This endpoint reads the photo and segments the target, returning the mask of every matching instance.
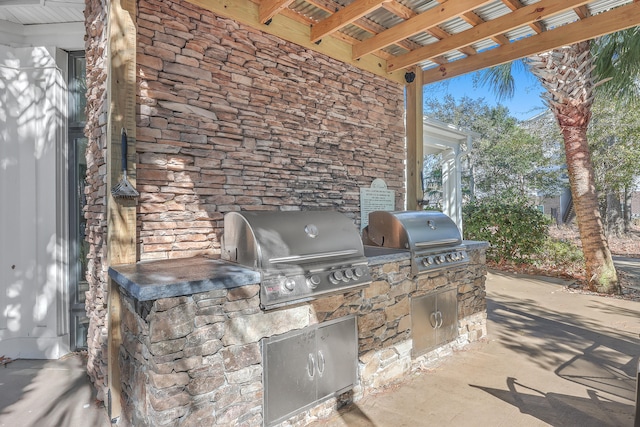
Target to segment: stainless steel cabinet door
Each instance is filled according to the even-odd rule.
[[[411,299],[411,311],[412,333],[413,347],[412,352],[413,356],[418,356],[437,345],[437,336],[436,331],[438,323],[436,304],[436,295],[432,294]]]
[[[350,317],[319,328],[316,336],[317,348],[316,358],[318,375],[317,398],[321,399],[329,395],[347,390],[355,385],[357,381],[357,330],[355,317]]]
[[[412,297],[411,304],[412,337],[413,343],[412,356],[417,357],[438,346],[454,340],[458,335],[457,312],[457,288],[413,298]]]
[[[455,340],[458,334],[457,321],[457,289],[453,289],[441,293],[437,295],[437,311],[439,312],[440,320],[439,327],[437,330],[439,344],[443,344]]]
[[[316,359],[316,329],[284,335],[275,339],[267,339],[263,341],[265,404],[264,410],[265,424],[272,425],[274,421],[293,413],[312,402],[316,399],[316,380],[317,374]]]

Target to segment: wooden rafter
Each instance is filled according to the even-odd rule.
[[[423,71],[423,78],[424,84],[428,84],[474,71],[497,65],[550,50],[560,46],[567,45],[594,38],[617,31],[635,26],[640,22],[640,2],[634,2],[600,14],[548,31],[484,52],[480,54]]]
[[[369,33],[375,35],[387,29],[365,17],[362,17],[351,23],[355,26]],[[340,10],[344,7],[332,0],[309,0],[309,3],[329,13],[330,13]],[[408,51],[414,50],[420,47],[418,44],[409,40],[403,40],[397,44]],[[354,45],[361,41],[348,36],[342,33],[338,32],[333,34],[334,37],[349,37],[342,39]],[[372,53],[386,59],[392,59],[393,55],[388,54],[382,50]],[[433,61],[437,63],[443,63],[447,61],[439,62],[435,60]],[[383,8],[386,3],[383,3]]]
[[[386,68],[386,59],[377,54],[370,55],[355,62],[351,57],[352,45],[339,37],[327,37],[319,44],[311,43],[310,38],[310,24],[297,13],[290,8],[286,8],[280,13],[274,16],[270,25],[265,25],[259,22],[259,2],[247,0],[224,1],[220,0],[187,0],[191,3],[213,12],[220,16],[228,18],[302,46],[310,50],[319,52],[337,60],[357,67],[393,81],[405,83],[402,73],[387,73]]]
[[[588,8],[585,6],[582,6],[574,8],[574,12],[577,14],[580,19],[584,19],[590,16],[590,14]]]
[[[315,42],[337,31],[343,27],[355,21],[369,13],[379,8],[383,2],[388,0],[359,0],[352,3],[328,17],[328,18],[314,25],[311,30],[311,41]]]
[[[403,23],[395,26],[385,31],[354,46],[353,51],[353,59],[357,59],[371,52],[378,50],[443,23],[455,17],[492,1],[493,0],[457,0],[455,1],[449,1],[441,5],[428,10]]]
[[[590,0],[565,0],[561,2],[554,0],[541,0],[541,1],[519,9],[510,14],[480,24],[472,28],[454,35],[437,43],[425,46],[388,61],[387,65],[389,71],[410,66],[422,61],[427,60],[455,49],[459,49],[472,43],[498,35],[539,20],[545,17],[559,13],[587,3]]]
[[[417,15],[413,10],[401,4],[396,1],[392,1],[390,2],[384,2],[382,5],[383,8],[397,16],[405,20],[407,20]]]
[[[521,0],[502,0],[502,1],[507,7],[513,11],[515,11],[523,7],[523,4],[519,1]],[[544,31],[543,25],[541,23],[535,22],[531,22],[530,24],[529,22],[529,26],[535,33],[539,34]]]
[[[539,43],[546,49],[552,49],[555,40],[565,40],[563,34],[573,28],[570,23],[573,19],[584,20],[618,14],[617,10],[630,4],[629,0],[611,0],[610,9],[591,15],[592,5],[599,0],[540,0],[534,3],[522,0],[438,0],[435,7],[419,11],[425,2],[420,0],[306,0],[302,1],[284,0],[186,0],[222,15],[314,50],[395,81],[405,83],[402,71],[418,64],[435,63],[436,68],[425,71],[427,83],[489,66],[496,62],[524,56]],[[524,27],[533,28],[534,36],[512,41],[505,35]],[[500,7],[502,13],[495,18],[481,13],[482,6]],[[631,24],[610,24],[610,32],[640,24],[640,17]],[[546,29],[547,19],[552,16],[562,17],[562,24],[554,23],[555,29]],[[602,31],[598,28],[583,26],[585,40]],[[478,52],[473,46],[485,45],[486,41],[496,42],[497,47]],[[473,28],[464,29],[457,23],[461,19]],[[553,31],[553,37],[538,37]],[[575,34],[568,34],[569,39],[576,38]],[[522,48],[526,50],[521,54],[515,52]],[[362,31],[352,32],[354,26]],[[424,34],[432,37],[425,41]],[[464,55],[460,60],[457,51]],[[633,0],[632,5],[640,2]],[[628,18],[620,22],[629,22]]]
[[[468,13],[461,15],[461,19],[473,26],[477,26],[485,22],[485,21],[473,12],[468,12]],[[510,41],[506,36],[498,34],[491,37],[491,39],[500,45],[509,43]]]
[[[383,3],[383,8],[403,19],[408,20],[418,15],[417,13],[403,5],[394,1],[395,2]],[[424,31],[439,40],[445,39],[451,36],[449,33],[436,26]],[[467,55],[473,55],[477,53],[476,50],[471,47],[464,47],[460,50]],[[448,62],[442,58],[433,58],[432,61],[436,63]]]
[[[259,10],[259,21],[263,24],[267,22],[271,19],[277,14],[289,6],[294,0],[264,0],[260,3]]]

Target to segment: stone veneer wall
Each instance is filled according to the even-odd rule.
[[[87,171],[85,191],[86,201],[85,213],[86,223],[85,238],[89,244],[87,278],[89,285],[85,303],[87,314],[90,319],[87,338],[89,347],[87,367],[88,373],[97,390],[97,398],[103,401],[106,395],[107,332],[106,317],[107,297],[106,228],[107,224],[106,205],[106,171],[107,95],[106,91],[107,71],[107,0],[87,0],[85,8],[86,38],[86,53],[87,95],[85,136],[88,140],[86,153]]]
[[[341,406],[406,378],[411,372],[426,366],[455,349],[486,336],[485,266],[484,249],[474,249],[469,252],[470,265],[432,273],[427,277],[413,280],[409,279],[409,260],[389,262],[372,266],[374,281],[369,287],[343,294],[321,298],[308,304],[267,312],[259,310],[259,286],[255,285],[140,303],[129,297],[123,296],[125,311],[122,326],[124,341],[120,359],[123,385],[123,423],[138,426],[173,426],[228,425],[253,426],[262,424],[262,401],[263,397],[261,339],[353,313],[357,315],[358,327],[360,384],[353,390],[294,416],[283,424],[301,427],[316,419],[327,418]],[[411,358],[410,298],[428,293],[434,290],[454,287],[458,292],[458,339],[415,359]]]
[[[332,209],[342,212],[359,224],[359,189],[370,185],[374,178],[382,178],[396,194],[396,207],[403,207],[404,181],[404,98],[402,86],[262,32],[220,17],[185,1],[165,0],[140,0],[138,4],[138,55],[139,110],[136,150],[138,154],[137,185],[141,193],[139,207],[139,255],[141,260],[184,257],[218,252],[224,212],[243,210],[269,210]]]
[[[374,178],[383,178],[396,194],[396,207],[403,206],[404,182],[404,103],[402,86],[280,39],[217,16],[182,0],[139,0],[137,4],[137,169],[137,189],[141,192],[138,205],[138,259],[143,260],[187,257],[218,252],[224,212],[236,210],[276,209],[335,209],[359,222],[359,187],[368,187]],[[89,354],[88,370],[102,400],[106,391],[106,199],[106,109],[107,1],[87,0],[85,9],[88,101],[86,134],[89,139],[87,154],[87,239],[90,245],[88,278],[90,287],[85,304],[90,321],[88,338]]]

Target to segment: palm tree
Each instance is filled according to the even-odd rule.
[[[594,291],[619,294],[621,290],[604,230],[603,223],[599,209],[594,176],[587,139],[587,129],[591,116],[591,107],[595,95],[594,90],[599,83],[595,83],[594,64],[590,41],[585,41],[530,57],[524,61],[528,68],[538,79],[547,92],[542,96],[554,115],[560,127],[563,137],[571,191],[585,259],[586,276],[589,288]],[[508,65],[486,70],[480,80],[485,83],[489,82],[499,95],[506,96],[513,93],[513,76],[507,71],[512,68]]]

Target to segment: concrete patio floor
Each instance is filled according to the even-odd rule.
[[[487,278],[488,310],[488,335],[486,339],[448,357],[437,365],[386,391],[366,397],[329,420],[315,423],[316,426],[382,427],[421,426],[633,426],[634,419],[637,369],[640,355],[640,303],[600,296],[572,293],[564,287],[565,283],[551,279],[511,275],[493,272]],[[73,355],[58,361],[16,360],[0,368],[0,427],[19,426],[101,427],[110,425],[104,407],[95,401],[80,355]]]
[[[553,426],[560,427],[581,426],[634,426],[637,369],[640,353],[640,303],[600,296],[572,293],[563,286],[567,283],[551,279],[511,275],[493,272],[487,277],[488,311],[488,338],[448,357],[438,365],[382,393],[368,396],[330,420],[313,424],[317,426],[394,426]]]
[[[101,402],[96,401],[93,388],[86,373],[86,362],[82,356],[74,353],[57,360],[15,360],[0,367],[0,427],[104,427],[111,426],[105,409]]]

